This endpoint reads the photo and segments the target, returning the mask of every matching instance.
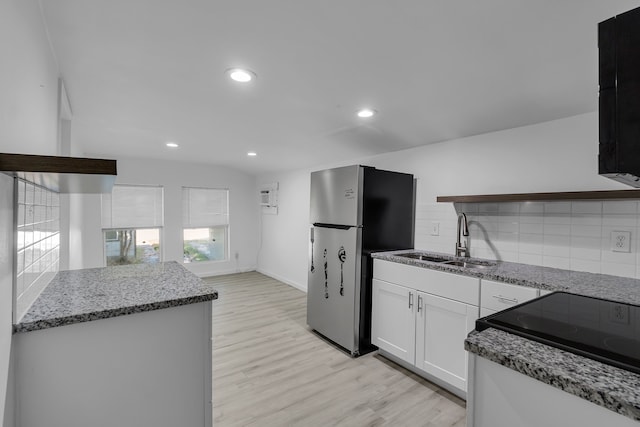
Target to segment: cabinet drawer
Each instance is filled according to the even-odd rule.
[[[479,302],[480,284],[480,280],[477,278],[423,268],[384,260],[374,259],[373,277],[376,279],[405,286],[419,291],[443,297],[477,306]]]
[[[538,297],[539,292],[538,289],[509,284],[487,280],[481,280],[481,307],[497,311],[500,311],[513,306]]]

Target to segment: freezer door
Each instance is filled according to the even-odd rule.
[[[310,223],[337,224],[353,226],[362,225],[362,201],[363,175],[361,166],[356,165],[319,171],[311,173],[310,200]]]
[[[307,323],[313,329],[346,349],[353,355],[358,354],[359,330],[361,251],[360,253],[361,229],[354,227],[347,229],[342,229],[319,227],[312,227],[311,232],[309,274],[307,298]]]

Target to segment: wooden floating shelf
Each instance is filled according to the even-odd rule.
[[[443,196],[437,196],[437,202],[482,203],[511,202],[534,201],[550,201],[573,200],[601,200],[640,199],[640,190],[607,190],[605,191],[587,191],[565,192],[529,193],[503,194],[481,195]]]
[[[116,180],[117,170],[116,160],[53,156],[10,154],[0,153],[0,172],[29,181],[60,193],[110,193]]]

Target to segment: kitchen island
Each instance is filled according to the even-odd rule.
[[[167,262],[153,265],[135,265],[59,272],[14,328],[16,409],[17,426],[142,426],[211,426],[211,307],[218,294],[211,284],[207,284],[176,262]]]
[[[593,425],[640,425],[640,375],[493,328],[478,332],[472,332],[463,344],[469,353],[468,425],[482,426]],[[493,262],[485,268],[473,269],[447,264],[403,257],[406,252],[419,252],[427,256],[455,259],[450,255],[421,251],[396,251],[373,254],[373,258],[478,278],[482,281],[490,280],[538,289],[548,292],[561,291],[626,303],[640,305],[640,280],[607,275],[572,271],[508,262]]]

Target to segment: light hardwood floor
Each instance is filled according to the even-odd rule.
[[[214,426],[464,426],[466,417],[465,402],[449,393],[374,353],[353,359],[311,332],[306,325],[306,294],[285,284],[256,272],[251,272],[204,279],[215,284],[220,296],[213,304],[213,404]]]

